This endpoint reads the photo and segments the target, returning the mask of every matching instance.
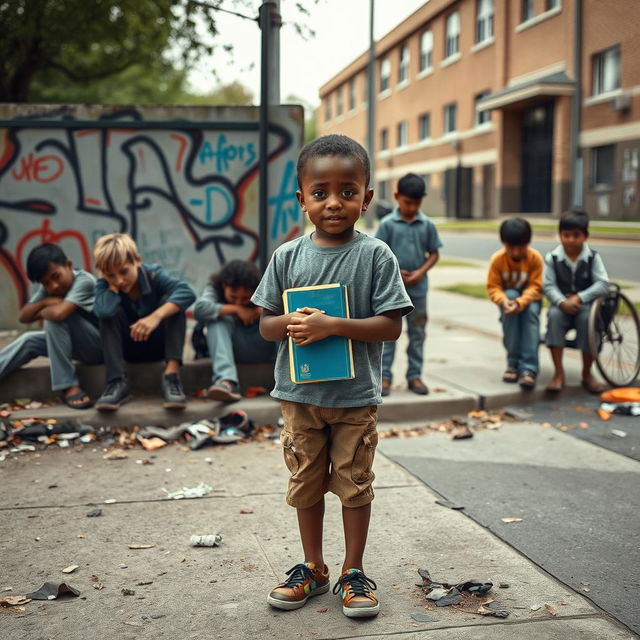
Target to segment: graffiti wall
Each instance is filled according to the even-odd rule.
[[[259,158],[258,109],[253,107],[143,107],[0,105],[0,216],[0,329],[17,327],[17,312],[32,291],[25,272],[25,261],[30,249],[43,242],[58,242],[75,265],[92,270],[92,246],[100,235],[117,231],[131,234],[135,238],[144,262],[159,263],[201,291],[210,275],[231,259],[258,260],[259,241],[268,242],[269,253],[282,242],[302,233],[303,219],[296,200],[295,160],[303,139],[303,109],[297,105],[271,108],[268,144],[269,181],[268,188],[268,238],[259,238]]]

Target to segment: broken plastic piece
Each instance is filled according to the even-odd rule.
[[[194,547],[212,547],[219,546],[222,540],[222,536],[217,533],[216,534],[204,535],[192,535],[190,538],[190,545]]]
[[[75,597],[80,595],[81,592],[64,582],[60,583],[49,582],[45,582],[38,590],[31,593],[26,594],[26,597],[36,600],[53,600],[64,596]]]

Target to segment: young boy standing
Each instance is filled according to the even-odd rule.
[[[400,266],[402,279],[415,310],[406,318],[409,342],[407,349],[408,360],[407,381],[409,390],[420,395],[427,395],[429,391],[421,379],[423,362],[423,350],[426,333],[427,313],[428,271],[435,265],[439,258],[439,249],[443,246],[434,223],[419,209],[426,193],[424,180],[416,174],[408,173],[399,180],[394,195],[397,205],[392,212],[382,218],[376,236],[387,244],[397,258]],[[391,392],[392,368],[396,345],[393,340],[384,344],[382,378],[382,395],[387,396]]]
[[[591,372],[593,360],[588,342],[588,319],[591,302],[609,290],[608,275],[600,255],[587,245],[589,218],[583,211],[575,210],[562,215],[559,222],[559,232],[561,244],[545,256],[544,283],[544,293],[551,304],[548,314],[546,344],[550,349],[555,370],[554,375],[546,390],[557,393],[563,388],[565,380],[562,358],[565,341],[565,335],[570,328],[575,328],[577,346],[582,352],[582,386],[591,393],[600,393],[603,389]]]
[[[0,379],[6,376],[38,356],[50,357],[52,390],[63,390],[62,399],[70,408],[85,409],[93,405],[91,400],[79,385],[73,359],[86,364],[101,364],[103,357],[97,318],[93,313],[95,282],[94,276],[82,269],[74,269],[71,262],[57,244],[45,243],[33,249],[27,259],[26,267],[29,280],[40,285],[30,300],[21,310],[19,317],[20,322],[27,324],[40,320],[44,321],[44,330],[25,333],[0,351]]]
[[[280,342],[275,369],[275,387],[271,395],[281,401],[284,423],[281,439],[285,461],[291,473],[286,501],[296,509],[305,559],[287,572],[288,578],[267,595],[270,606],[291,611],[304,605],[309,597],[329,591],[329,572],[324,560],[322,540],[325,492],[333,492],[341,499],[346,551],[341,574],[333,592],[341,591],[343,613],[352,618],[378,615],[379,603],[372,591],[377,585],[364,574],[363,561],[373,497],[372,466],[377,439],[377,406],[380,402],[382,341],[396,340],[401,331],[401,317],[413,309],[404,288],[396,259],[384,243],[354,230],[354,225],[371,201],[369,158],[362,146],[345,136],[329,134],[303,147],[297,163],[298,201],[314,226],[314,232],[284,244],[275,251],[265,274],[251,300],[264,309],[259,326],[264,339]],[[336,334],[352,340],[355,379],[295,385],[290,379],[287,335],[301,347]],[[334,318],[308,306],[284,315],[282,292],[288,288],[340,282],[348,287],[350,318]]]
[[[504,382],[512,383],[518,382],[523,389],[534,389],[539,369],[538,348],[540,337],[540,314],[542,291],[542,272],[543,262],[540,254],[529,246],[532,234],[529,222],[521,218],[511,218],[503,222],[500,227],[500,238],[504,248],[495,253],[491,259],[487,276],[487,288],[489,297],[500,309],[500,318],[503,330],[503,343],[507,353],[507,367],[502,378]]]
[[[123,362],[148,362],[162,360],[166,361],[162,384],[165,408],[185,408],[186,400],[179,374],[186,331],[186,309],[196,300],[196,293],[189,283],[170,277],[161,266],[143,264],[133,239],[126,234],[114,233],[99,238],[94,248],[94,262],[101,275],[96,287],[95,312],[100,321],[100,335],[104,347],[107,386],[95,406],[100,410],[116,410],[130,395]]]

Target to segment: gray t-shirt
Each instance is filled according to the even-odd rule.
[[[385,243],[358,232],[356,237],[348,243],[337,247],[321,247],[314,244],[308,234],[280,246],[274,253],[265,273],[252,299],[254,303],[277,315],[285,313],[281,294],[288,288],[336,283],[347,284],[350,318],[365,318],[400,309],[403,315],[410,313],[413,307],[403,285],[396,258]],[[381,363],[382,343],[352,340],[355,379],[303,384],[296,384],[291,381],[289,365],[288,340],[282,340],[279,346],[275,369],[275,387],[271,394],[274,398],[324,407],[357,407],[381,403]]]
[[[71,286],[64,299],[89,313],[92,313],[94,304],[96,279],[92,274],[82,269],[73,269],[74,278]],[[33,303],[38,302],[48,296],[42,285],[38,285],[37,290],[28,302]]]

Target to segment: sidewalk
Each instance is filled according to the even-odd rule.
[[[85,447],[75,450],[48,449],[44,454],[27,454],[4,460],[0,526],[1,588],[3,597],[37,590],[45,581],[67,582],[81,592],[80,598],[58,601],[31,601],[22,612],[0,607],[0,637],[10,640],[25,638],[62,638],[73,640],[152,637],[166,639],[274,639],[416,638],[443,639],[621,640],[635,637],[584,598],[554,579],[462,513],[434,504],[438,496],[380,453],[376,458],[376,495],[366,563],[367,573],[377,582],[382,612],[373,620],[349,620],[342,615],[337,597],[329,593],[312,600],[301,611],[283,612],[270,609],[265,603],[266,594],[301,557],[294,511],[283,502],[287,476],[278,443],[255,443],[186,452],[175,445],[159,450],[151,466],[135,464],[146,452],[130,450],[128,459],[106,461],[102,449]],[[419,568],[427,568],[434,577],[453,582],[474,579],[495,583],[486,599],[494,599],[511,612],[506,620],[475,615],[476,600],[467,608],[430,606],[417,586]],[[325,535],[326,556],[334,583],[344,551],[339,502],[328,496]],[[202,499],[166,500],[163,492],[202,482],[210,484],[214,491]],[[190,548],[190,535],[220,533],[224,540],[219,548]],[[87,519],[86,514],[93,507],[103,508],[101,517]],[[73,564],[80,566],[68,576],[61,570]],[[411,614],[427,615],[427,621],[416,621]],[[132,551],[130,544],[153,546]],[[133,589],[134,595],[123,596],[122,589]],[[510,585],[505,590],[497,587],[501,581]]]

